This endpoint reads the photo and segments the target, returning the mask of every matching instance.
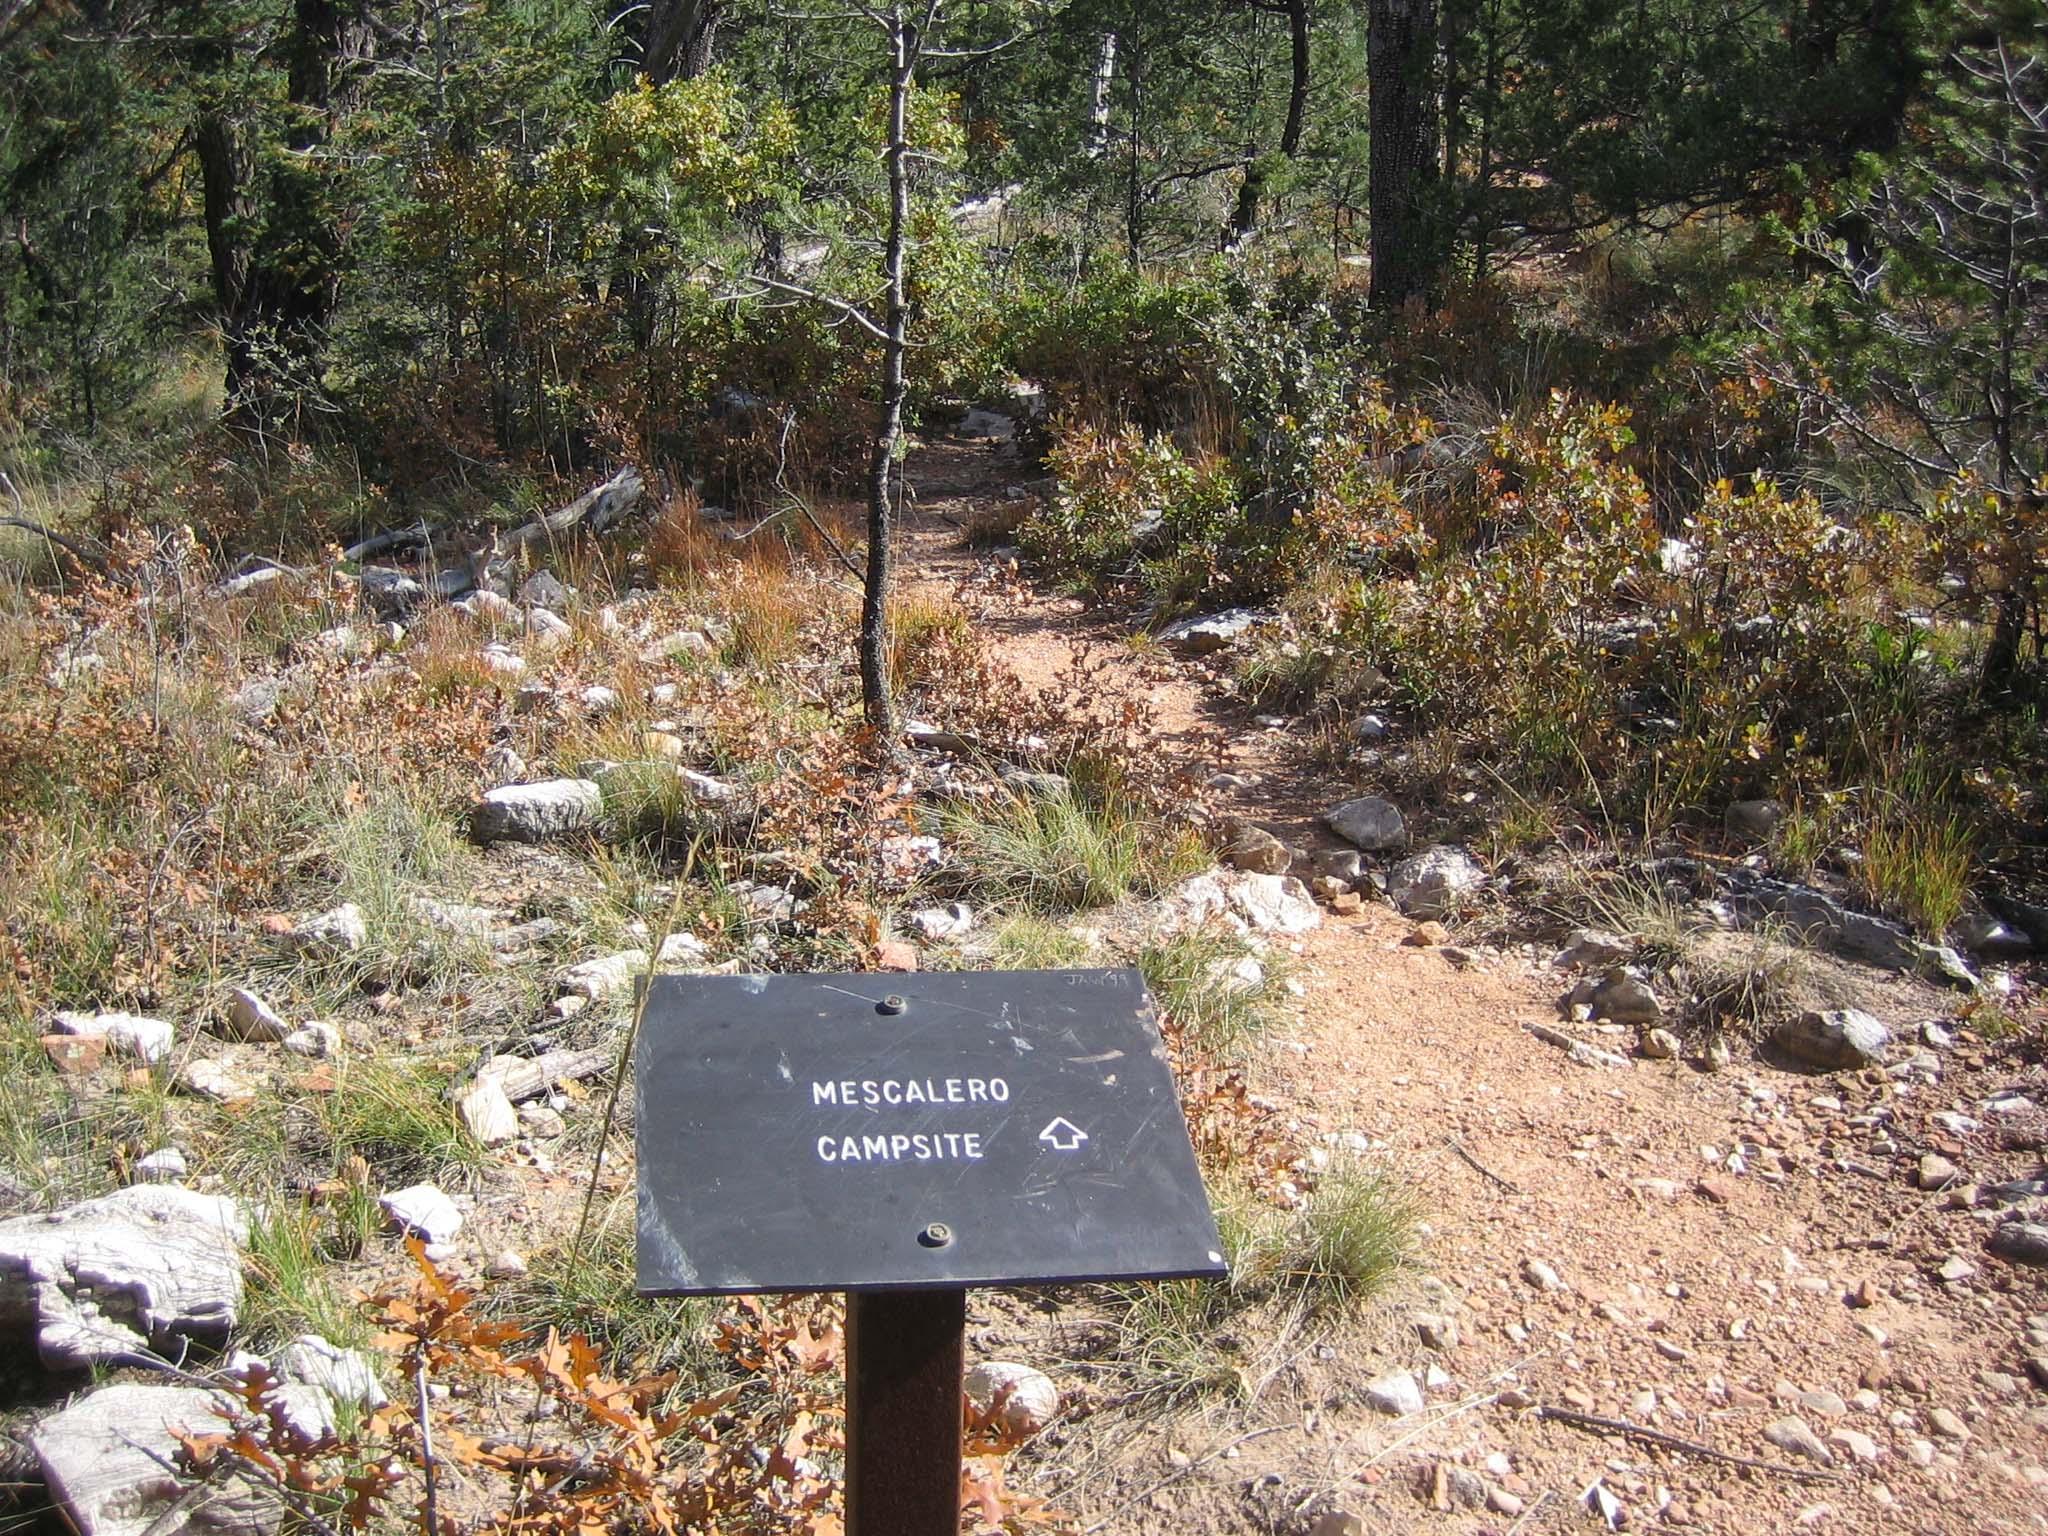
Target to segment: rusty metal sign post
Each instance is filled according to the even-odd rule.
[[[1225,1265],[1149,997],[1136,970],[655,978],[636,1045],[639,1294],[669,1296],[842,1291],[847,1294],[847,1528],[850,1536],[958,1536],[961,1502],[965,1294],[970,1287],[1223,1276]]]

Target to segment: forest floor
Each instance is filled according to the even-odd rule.
[[[1725,1071],[1634,1056],[1631,1036],[1608,1043],[1626,1065],[1581,1066],[1522,1027],[1555,1020],[1570,978],[1551,967],[1556,945],[1514,941],[1541,928],[1498,910],[1436,944],[1383,903],[1292,940],[1293,1016],[1249,1065],[1250,1085],[1304,1145],[1372,1145],[1422,1191],[1427,1240],[1418,1270],[1361,1318],[1271,1317],[1267,1337],[1212,1340],[1240,1364],[1241,1391],[1134,1405],[1091,1398],[1088,1330],[1065,1298],[976,1297],[969,1328],[977,1351],[1028,1357],[1061,1381],[1069,1417],[1013,1472],[1012,1485],[1050,1498],[1089,1532],[1537,1532],[1587,1528],[1983,1532],[2048,1529],[2048,1288],[2042,1273],[1984,1253],[1985,1222],[1958,1189],[2038,1175],[2044,1112],[1985,1113],[1986,1102],[2014,1091],[2048,1104],[2048,1075],[1964,1031],[1928,1066],[1813,1077],[1767,1064],[1746,1041]],[[1021,683],[1125,692],[1156,715],[1158,752],[1239,778],[1222,809],[1308,846],[1338,846],[1316,819],[1324,808],[1375,785],[1333,778],[1300,729],[1256,723],[1217,667],[1132,641],[1130,620],[1021,583],[1003,552],[977,551],[965,535],[1019,495],[1012,449],[936,440],[912,458],[918,494],[901,565],[912,584],[959,600]],[[1957,993],[1811,954],[1799,982],[1815,1006],[1861,1006],[1917,1052],[1922,1025],[1955,1018]],[[1367,1403],[1367,1384],[1402,1369],[1435,1373],[1422,1412],[1390,1418]],[[1930,1153],[1956,1168],[1935,1190],[1916,1188]],[[1800,1422],[1832,1464],[1792,1449]],[[1642,1435],[1606,1430],[1593,1419],[1628,1420]]]

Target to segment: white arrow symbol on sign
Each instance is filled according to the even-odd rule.
[[[1057,1117],[1039,1133],[1038,1139],[1048,1143],[1058,1151],[1072,1151],[1088,1139],[1087,1133],[1063,1117]]]

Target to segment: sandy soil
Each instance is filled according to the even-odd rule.
[[[1581,1067],[1521,1026],[1556,1019],[1567,980],[1545,949],[1415,946],[1410,923],[1382,905],[1327,922],[1298,946],[1299,1018],[1255,1068],[1254,1090],[1275,1100],[1302,1144],[1338,1146],[1363,1136],[1421,1184],[1428,1207],[1427,1273],[1361,1323],[1334,1327],[1297,1320],[1250,1401],[1070,1424],[1023,1484],[1053,1493],[1087,1531],[1300,1532],[1340,1510],[1363,1532],[1628,1529],[2015,1532],[2048,1528],[2048,1277],[1984,1253],[1985,1215],[1913,1186],[1923,1153],[1950,1156],[1962,1182],[1990,1183],[2038,1172],[2041,1128],[1983,1115],[1984,1099],[2015,1087],[2048,1104],[2048,1076],[1961,1036],[1932,1083],[1869,1073],[1803,1077],[1742,1056],[1720,1074],[1668,1060]],[[1128,622],[1021,584],[999,558],[966,548],[962,529],[1013,501],[1018,471],[1007,449],[938,441],[912,460],[921,496],[904,538],[905,572],[969,605],[1023,683],[1046,687],[1085,657],[1159,712],[1161,752],[1255,778],[1224,809],[1307,839],[1316,809],[1374,786],[1327,780],[1308,767],[1300,733],[1254,727],[1207,666],[1128,644]],[[1904,1035],[1955,1012],[1956,994],[1834,965],[1834,982]],[[1423,1413],[1390,1419],[1364,1402],[1365,1384],[1401,1368],[1441,1372]],[[985,1348],[1020,1347],[1029,1308],[998,1300],[975,1308]],[[1766,1440],[1765,1427],[1791,1416],[1803,1420],[1834,1456],[1826,1468]],[[1615,1435],[1544,1411],[1622,1419],[1695,1448]],[[1079,1364],[1058,1373],[1073,1400],[1088,1403],[1091,1379]],[[1961,1133],[1931,1118],[1947,1110],[1985,1122]],[[1606,1523],[1587,1506],[1594,1484],[1613,1500]],[[1807,1474],[1738,1465],[1699,1448]]]

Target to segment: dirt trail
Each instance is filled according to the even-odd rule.
[[[1325,1510],[1350,1511],[1362,1532],[1541,1532],[1599,1528],[1585,1500],[1598,1481],[1628,1529],[2009,1532],[2048,1530],[2048,1358],[2043,1274],[1986,1256],[1981,1216],[1911,1186],[1922,1153],[1947,1147],[1969,1180],[2021,1178],[2040,1163],[2024,1135],[1934,1130],[1937,1111],[1981,1117],[1984,1097],[2013,1085],[2048,1103],[2039,1068],[2026,1080],[1966,1041],[1942,1059],[1938,1084],[1871,1073],[1803,1078],[1744,1058],[1717,1075],[1675,1061],[1580,1067],[1521,1027],[1555,1019],[1564,981],[1541,952],[1414,946],[1408,921],[1372,905],[1356,919],[1330,917],[1301,944],[1293,974],[1303,988],[1296,1025],[1259,1063],[1254,1089],[1279,1103],[1303,1144],[1383,1146],[1426,1193],[1428,1275],[1363,1326],[1292,1339],[1249,1403],[1160,1418],[1114,1445],[1074,1441],[1086,1475],[1049,1480],[1086,1527],[1118,1532],[1300,1532]],[[963,526],[1014,493],[1019,473],[1010,449],[934,440],[911,461],[920,496],[905,531],[903,568],[918,588],[961,593],[1022,683],[1047,687],[1084,656],[1159,712],[1162,751],[1247,776],[1224,809],[1315,842],[1314,812],[1368,786],[1318,778],[1296,733],[1258,728],[1205,667],[1127,645],[1128,628],[1069,599],[1021,587],[964,544]],[[1872,973],[1855,974],[1860,1003],[1903,1035],[1954,1008],[1954,996]],[[1669,1437],[1822,1476],[1763,1471],[1543,1418],[1535,1405],[1632,1421]],[[1391,1371],[1436,1369],[1424,1414],[1388,1419],[1364,1403],[1364,1386]],[[1796,1417],[1829,1447],[1825,1468],[1764,1436]]]

